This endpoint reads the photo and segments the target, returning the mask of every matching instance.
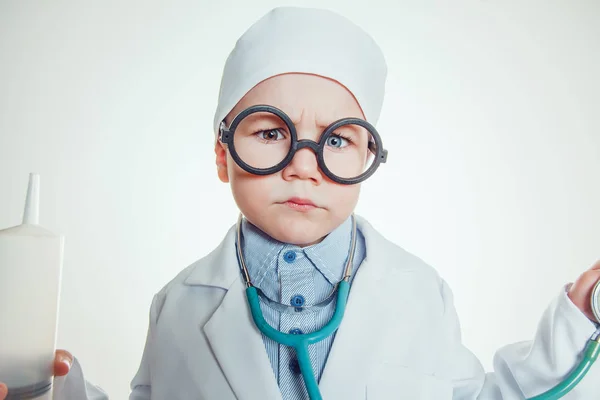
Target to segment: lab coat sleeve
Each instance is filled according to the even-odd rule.
[[[145,345],[140,365],[136,374],[131,382],[131,392],[129,400],[149,400],[151,397],[151,368],[152,362],[153,334],[160,312],[164,303],[164,289],[154,296],[150,309],[149,322]]]
[[[100,388],[87,381],[84,376],[81,366],[77,358],[74,358],[71,368],[68,374],[64,376],[55,378],[53,386],[53,400],[108,400],[109,398],[107,394]]]
[[[539,323],[533,340],[515,343],[500,348],[496,353],[493,360],[493,371],[486,373],[478,359],[462,343],[458,316],[454,306],[452,290],[443,281],[442,292],[445,304],[444,329],[446,333],[446,345],[451,349],[447,369],[453,375],[453,400],[521,400],[536,396],[552,388],[563,380],[578,365],[585,348],[597,327],[570,300],[564,287],[545,311]],[[594,365],[580,383],[562,399],[567,400],[600,398],[600,365]]]
[[[53,387],[53,400],[109,400],[108,395],[100,388],[87,381],[86,381],[80,364],[75,357],[71,369],[66,376],[55,378]],[[131,383],[131,387],[130,400],[148,400],[151,398],[150,365],[150,357],[152,342],[152,332],[156,322],[163,300],[162,291],[154,297],[150,311],[150,320],[145,347],[143,352],[141,364]]]

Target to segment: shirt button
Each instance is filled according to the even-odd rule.
[[[305,298],[301,295],[296,295],[292,297],[290,302],[292,306],[298,308],[302,307],[305,303]]]
[[[300,329],[298,328],[294,328],[290,330],[289,333],[295,335],[302,335],[303,333],[304,332]]]
[[[285,253],[284,254],[284,260],[289,263],[293,263],[295,261],[296,257],[296,252],[290,250]]]
[[[299,364],[296,358],[295,358],[291,360],[290,359],[289,367],[290,371],[295,374],[300,374],[301,372]]]

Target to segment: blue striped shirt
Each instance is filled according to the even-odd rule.
[[[317,304],[328,298],[334,287],[342,278],[350,249],[352,221],[350,217],[318,244],[302,248],[298,246],[276,241],[246,220],[242,222],[243,250],[250,277],[254,285],[263,291],[270,299],[289,306],[299,307]],[[306,391],[293,349],[277,343],[263,335],[264,344],[284,400],[309,399]],[[332,317],[336,303],[335,299],[317,312],[296,312],[293,307],[290,312],[281,312],[261,300],[261,307],[265,320],[273,327],[285,333],[310,333],[322,328]],[[314,374],[319,382],[334,339],[335,334],[322,341],[309,346],[309,353]],[[357,239],[352,272],[355,273],[365,256],[366,249],[363,236],[357,228]]]

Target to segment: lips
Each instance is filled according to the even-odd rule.
[[[311,206],[316,207],[316,206],[313,202],[308,199],[305,199],[296,197],[292,197],[285,202],[289,203],[293,203],[299,205],[307,206]]]
[[[308,212],[320,208],[314,204],[311,200],[297,197],[293,197],[281,203],[284,205],[296,211],[303,212]]]

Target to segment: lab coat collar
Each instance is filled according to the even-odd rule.
[[[208,255],[196,263],[184,283],[191,286],[201,285],[224,289],[227,291],[221,303],[208,321],[201,327],[225,376],[237,398],[241,400],[264,399],[281,400],[281,395],[266,352],[260,331],[253,323],[245,294],[245,286],[241,278],[237,260],[235,245],[236,229],[235,225],[230,228],[221,244]]]
[[[216,287],[228,290],[235,281],[241,278],[237,258],[235,245],[236,225],[233,225],[228,231],[223,241],[211,252],[205,257],[197,261],[192,265],[190,275],[185,279],[184,284],[192,286],[199,285]]]

